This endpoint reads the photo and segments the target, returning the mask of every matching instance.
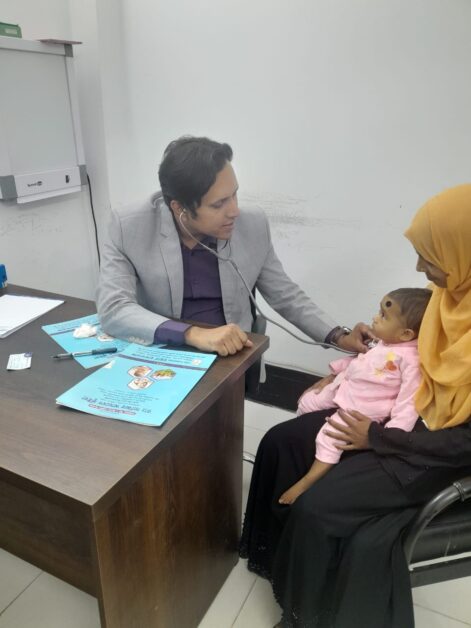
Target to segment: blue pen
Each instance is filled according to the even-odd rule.
[[[109,348],[97,349],[89,351],[77,352],[58,354],[50,357],[56,359],[60,359],[80,357],[86,356],[99,355],[118,352],[116,347],[107,347]]]

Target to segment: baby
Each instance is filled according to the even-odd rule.
[[[298,415],[336,407],[345,410],[356,410],[366,415],[373,421],[384,422],[390,417],[386,427],[398,427],[406,431],[411,431],[418,418],[414,403],[414,397],[421,380],[417,342],[417,338],[421,322],[432,292],[426,289],[412,288],[403,288],[391,292],[382,299],[379,314],[373,319],[372,330],[379,342],[366,353],[331,362],[330,367],[336,378],[319,392],[310,389],[303,394],[298,403]],[[341,453],[336,447],[336,441],[325,433],[330,427],[328,423],[319,430],[316,440],[316,459],[308,473],[280,496],[279,504],[291,504],[315,482],[328,472],[331,467],[339,461]],[[338,422],[345,423],[336,412],[332,417]]]

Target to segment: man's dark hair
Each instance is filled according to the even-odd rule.
[[[233,154],[231,147],[225,143],[219,143],[204,137],[185,136],[171,142],[165,150],[159,169],[159,177],[162,194],[166,204],[170,208],[170,201],[176,200],[195,217],[196,210],[201,204],[201,199],[214,183],[217,175],[232,158]]]
[[[432,291],[428,289],[416,288],[402,288],[387,293],[399,306],[400,310],[405,322],[406,326],[418,334],[425,311],[432,295]]]

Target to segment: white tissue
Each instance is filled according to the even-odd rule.
[[[85,322],[73,331],[73,338],[86,338],[91,337],[96,335],[97,331],[97,327],[91,325]]]

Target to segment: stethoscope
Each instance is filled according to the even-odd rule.
[[[231,243],[229,238],[229,249],[228,256],[224,257],[215,250],[207,246],[196,238],[192,234],[183,223],[183,216],[187,210],[183,208],[178,217],[179,223],[185,233],[194,241],[208,251],[218,259],[223,262],[227,262],[234,270],[242,282],[246,290],[250,300],[256,310],[265,320],[278,327],[299,341],[308,344],[328,348],[332,348],[338,351],[352,355],[356,353],[342,349],[336,345],[328,343],[304,339],[291,331],[278,322],[270,318],[260,309],[250,288],[232,256]]]

